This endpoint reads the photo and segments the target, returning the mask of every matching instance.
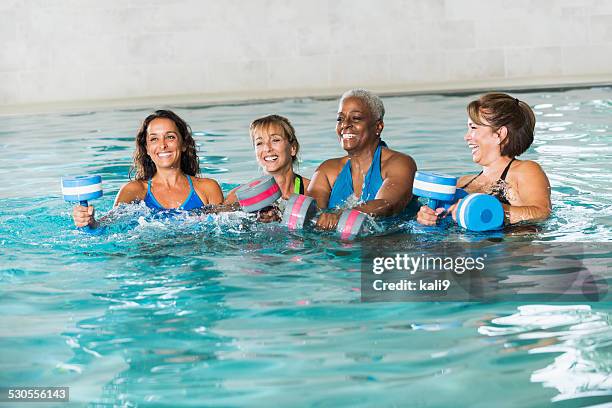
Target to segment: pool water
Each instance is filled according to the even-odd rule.
[[[547,172],[552,185],[553,216],[547,222],[511,229],[487,238],[453,228],[424,231],[409,220],[372,224],[366,235],[351,242],[340,241],[333,233],[289,232],[278,224],[261,224],[241,213],[214,216],[178,215],[179,220],[154,217],[140,204],[121,207],[106,230],[96,235],[77,231],[71,223],[71,206],[61,200],[60,176],[99,173],[104,179],[104,197],[93,202],[99,215],[108,211],[121,184],[126,183],[137,126],[153,108],[2,117],[0,171],[0,386],[70,386],[70,406],[176,407],[181,406],[463,406],[490,407],[593,406],[612,401],[612,352],[611,303],[602,301],[540,304],[517,302],[420,302],[364,303],[359,300],[362,251],[387,239],[415,247],[428,242],[462,242],[489,238],[508,248],[539,242],[591,244],[606,249],[603,256],[586,252],[610,281],[612,222],[612,150],[611,139],[612,88],[514,93],[533,107],[537,117],[536,142],[522,158],[537,160]],[[193,128],[204,175],[218,179],[225,192],[259,174],[248,135],[249,121],[264,114],[277,113],[291,118],[302,146],[299,173],[309,177],[323,159],[342,155],[334,132],[337,101],[301,99],[255,104],[173,107]],[[466,124],[465,105],[476,96],[425,95],[384,98],[387,113],[383,138],[392,148],[413,155],[420,169],[459,175],[478,171],[463,140]],[[530,259],[519,251],[507,254],[510,263],[529,265]]]

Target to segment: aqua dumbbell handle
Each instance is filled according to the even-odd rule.
[[[434,210],[440,207],[443,207],[443,205],[439,205],[443,202],[442,201],[430,198],[427,202],[427,206]],[[446,203],[445,201],[444,203]]]
[[[455,192],[455,194],[453,202],[455,202],[459,200],[460,199],[462,199],[468,195],[470,195],[462,188],[457,188]]]

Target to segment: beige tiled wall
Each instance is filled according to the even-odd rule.
[[[105,0],[2,0],[0,8],[0,106],[73,101],[217,94],[252,95],[277,93],[283,95],[317,93],[355,86],[402,91],[414,89],[449,89],[487,84],[537,84],[540,79],[549,83],[587,82],[592,78],[612,79],[612,0],[387,0],[380,2],[369,0]]]

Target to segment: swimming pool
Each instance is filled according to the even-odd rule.
[[[472,237],[455,228],[435,234],[419,232],[410,221],[394,226],[393,232],[365,237],[349,243],[337,240],[332,234],[288,233],[279,225],[260,225],[233,213],[204,224],[192,216],[178,222],[148,218],[145,209],[137,205],[127,208],[107,231],[96,236],[77,232],[71,224],[70,207],[61,200],[59,179],[65,174],[102,174],[105,196],[93,203],[101,213],[109,209],[120,185],[126,181],[136,129],[151,109],[120,109],[66,114],[10,116],[2,117],[0,172],[0,306],[0,386],[70,386],[71,406],[433,406],[582,406],[602,404],[612,398],[612,330],[610,326],[610,302],[556,304],[447,302],[360,303],[360,261],[363,248],[388,238],[416,245],[437,240],[460,242]],[[538,119],[536,141],[524,157],[539,161],[551,179],[554,214],[550,220],[535,227],[515,229],[496,239],[508,248],[536,241],[599,244],[608,250],[612,229],[612,155],[611,138],[612,88],[602,88],[514,93],[534,107]],[[221,183],[225,192],[260,173],[249,142],[248,125],[253,118],[273,112],[288,116],[295,126],[302,147],[300,173],[309,177],[323,158],[342,155],[334,134],[336,101],[303,99],[267,103],[173,108],[194,130],[203,172]],[[423,95],[383,98],[387,112],[383,137],[392,148],[411,154],[421,168],[459,175],[477,170],[462,139],[466,123],[465,106],[474,96]],[[508,254],[508,261],[525,264],[531,261],[519,252]],[[609,271],[610,252],[597,260]]]

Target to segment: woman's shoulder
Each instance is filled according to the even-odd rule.
[[[194,188],[200,195],[203,201],[207,204],[219,204],[223,202],[223,194],[220,186],[216,180],[210,178],[202,177],[192,177]]]
[[[384,168],[388,164],[395,166],[404,166],[416,170],[417,166],[415,160],[409,155],[386,147],[381,150],[381,164]]]
[[[131,193],[142,193],[142,192],[146,193],[148,186],[148,185],[147,181],[143,180],[131,180],[125,184],[121,187],[120,192]]]
[[[219,185],[217,181],[211,178],[201,177],[194,177],[192,176],[191,178],[195,186],[206,189],[207,188],[212,188],[219,187]]]
[[[520,160],[516,159],[511,167],[511,168],[531,170],[532,169],[540,169],[541,171],[541,167],[537,162],[530,160]]]
[[[317,169],[317,171],[330,172],[339,172],[346,163],[348,159],[348,156],[342,156],[344,157],[334,158],[328,159],[322,162]]]
[[[528,177],[532,175],[545,174],[545,173],[541,166],[537,162],[529,160],[515,160],[513,164],[510,169],[509,175],[513,175],[516,177]]]
[[[131,203],[136,201],[140,201],[144,199],[147,191],[147,181],[141,180],[132,180],[125,184],[120,188],[119,192],[116,197],[115,201],[115,205],[122,203]]]

